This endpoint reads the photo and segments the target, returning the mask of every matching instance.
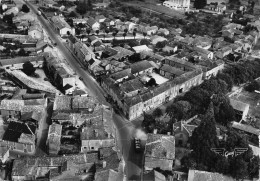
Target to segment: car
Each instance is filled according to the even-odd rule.
[[[83,80],[83,78],[81,77],[79,77],[79,80]]]
[[[140,151],[141,149],[141,140],[137,138],[134,138],[135,149],[136,151]]]

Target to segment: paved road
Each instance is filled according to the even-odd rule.
[[[118,131],[119,147],[126,163],[126,167],[125,172],[128,180],[140,180],[141,166],[142,156],[142,152],[138,153],[134,152],[133,138],[135,137],[136,129],[133,124],[123,117],[122,115],[114,114],[114,122]],[[63,55],[67,60],[76,73],[83,78],[83,81],[89,90],[91,95],[95,96],[104,104],[109,105],[105,99],[103,90],[99,86],[93,77],[87,72],[83,70],[79,64],[76,59],[64,45],[60,40],[58,35],[54,32],[49,23],[42,16],[38,16],[38,18],[41,23],[51,39],[57,43],[57,47]],[[27,2],[28,6],[33,10],[33,12],[37,14],[37,9],[31,4]]]

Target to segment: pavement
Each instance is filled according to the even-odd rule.
[[[127,180],[140,180],[140,174],[142,170],[142,152],[138,153],[134,151],[134,139],[137,130],[133,123],[126,119],[123,115],[119,115],[114,113],[113,118],[114,123],[117,129],[118,136],[118,144],[124,159],[126,163],[125,172]],[[89,94],[96,97],[101,103],[106,105],[111,106],[106,100],[104,92],[95,80],[88,72],[81,68],[81,66],[76,58],[61,41],[58,34],[53,31],[52,27],[42,16],[38,16],[38,18],[46,32],[47,32],[52,41],[57,43],[57,48],[62,54],[66,59],[70,66],[79,76],[83,78],[83,81],[89,91]],[[37,11],[36,7],[27,1],[27,4],[36,15]],[[145,141],[142,141],[143,146]]]

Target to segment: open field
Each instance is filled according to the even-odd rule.
[[[155,11],[159,13],[162,13],[171,17],[183,18],[184,16],[184,11],[180,10],[174,10],[166,7],[162,5],[156,5],[161,3],[160,2],[155,0],[147,0],[143,2],[139,1],[121,2],[127,5],[139,7],[143,9],[144,10],[151,10]]]

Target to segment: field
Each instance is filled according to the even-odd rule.
[[[160,4],[160,2],[155,0],[147,0],[143,2],[139,1],[121,2],[122,3],[132,6],[140,7],[144,10],[151,10],[155,11],[159,13],[162,13],[169,16],[174,17],[181,18],[185,17],[184,15],[184,11],[178,10],[174,10],[166,7]]]

